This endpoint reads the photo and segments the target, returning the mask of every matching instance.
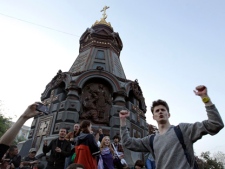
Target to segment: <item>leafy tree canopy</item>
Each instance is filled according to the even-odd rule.
[[[2,103],[0,100],[0,138],[6,131],[6,129],[7,131],[10,126],[11,124],[10,120],[11,122],[11,118],[8,118],[3,115],[3,112]]]
[[[205,169],[224,169],[224,167],[223,163],[214,156],[215,157],[212,157],[210,156],[210,152],[208,151],[206,152],[202,152],[200,157],[199,160],[201,160],[201,164],[202,164],[200,168]],[[221,157],[220,155],[219,157]]]

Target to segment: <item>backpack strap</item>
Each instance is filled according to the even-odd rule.
[[[150,137],[150,146],[152,150],[152,154],[154,155],[153,141],[154,141],[155,134],[152,134]]]
[[[184,153],[190,166],[191,166],[191,163],[190,156],[187,150],[186,146],[184,142],[183,135],[179,126],[180,125],[178,125],[174,127],[174,130],[177,137],[180,143],[181,144],[184,151]],[[152,150],[152,154],[154,155],[153,141],[154,141],[155,134],[154,134],[150,136],[150,146]],[[198,169],[198,166],[196,160],[194,160],[194,169]]]
[[[183,135],[179,126],[180,125],[178,125],[174,127],[174,131],[175,131],[177,137],[178,137],[180,144],[181,144],[184,151],[184,153],[189,164],[191,167],[191,159],[185,144],[184,142]],[[198,167],[196,160],[194,160],[194,169],[197,169]]]

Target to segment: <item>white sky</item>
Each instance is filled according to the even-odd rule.
[[[194,95],[193,90],[198,84],[205,84],[208,88],[210,97],[219,110],[223,119],[225,119],[224,89],[225,85],[224,75],[225,53],[225,11],[225,0],[214,1],[208,0],[186,0],[182,1],[174,0],[162,1],[144,0],[140,1],[116,0],[111,1],[101,0],[66,0],[62,1],[54,0],[16,0],[0,0],[0,72],[1,76],[0,98],[4,103],[5,115],[12,117],[19,116],[29,104],[39,100],[47,85],[59,70],[68,71],[79,54],[79,38],[85,30],[102,17],[100,10],[106,5],[111,7],[107,12],[107,21],[111,23],[115,32],[119,33],[124,46],[120,57],[127,79],[133,80],[138,79],[148,106],[147,122],[157,125],[152,119],[150,108],[152,101],[160,98],[167,101],[171,110],[170,122],[175,125],[181,122],[191,122],[201,121],[207,118],[204,106],[200,99]],[[225,152],[225,145],[224,140],[225,130],[214,136],[205,136],[195,144],[195,150],[198,156],[203,151],[209,151],[214,152],[221,151]],[[33,120],[29,120],[25,125],[30,125]]]

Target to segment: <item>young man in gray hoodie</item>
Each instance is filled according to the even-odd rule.
[[[223,122],[218,111],[215,106],[210,99],[207,92],[207,87],[200,85],[202,86],[197,86],[194,92],[197,96],[200,96],[202,100],[205,105],[208,119],[201,122],[191,123],[180,123],[179,127],[182,133],[185,145],[190,158],[189,163],[184,153],[184,150],[175,132],[174,128],[175,126],[171,125],[169,121],[170,114],[169,111],[169,107],[165,101],[161,100],[154,101],[152,105],[151,110],[153,114],[153,118],[158,124],[158,130],[155,135],[153,142],[153,149],[151,148],[150,143],[150,135],[143,138],[132,138],[129,136],[129,132],[126,126],[126,117],[129,117],[130,113],[129,111],[125,110],[120,111],[120,130],[122,138],[122,143],[127,149],[138,152],[150,152],[155,155],[155,159],[156,169],[193,169],[194,167],[195,155],[194,157],[193,143],[200,139],[204,135],[208,134],[213,135],[217,134],[224,126]]]

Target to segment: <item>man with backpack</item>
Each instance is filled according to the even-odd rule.
[[[224,126],[223,122],[218,111],[215,106],[211,101],[207,93],[207,87],[200,85],[202,86],[197,86],[194,92],[197,96],[200,96],[202,100],[206,107],[208,119],[201,122],[192,123],[181,123],[177,126],[170,125],[169,118],[170,116],[169,107],[165,101],[161,100],[154,101],[152,105],[151,110],[153,114],[153,119],[157,121],[158,127],[158,131],[153,135],[147,136],[143,138],[132,138],[129,136],[129,132],[126,126],[126,117],[129,117],[130,113],[129,111],[125,110],[120,111],[120,130],[122,138],[122,143],[127,149],[138,152],[151,152],[155,159],[156,169],[193,169],[197,168],[195,161],[195,159],[193,147],[193,143],[200,139],[204,135],[208,134],[213,135],[217,134]]]

